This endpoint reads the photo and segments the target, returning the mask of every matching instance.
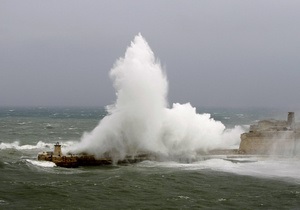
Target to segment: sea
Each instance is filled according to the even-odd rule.
[[[0,107],[0,209],[300,209],[300,158],[292,156],[288,157],[256,159],[254,161],[236,162],[217,157],[193,162],[163,161],[147,161],[130,165],[121,165],[68,168],[57,167],[51,162],[43,162],[37,161],[37,154],[42,151],[51,151],[55,142],[61,142],[63,149],[79,141],[84,133],[93,130],[107,113],[104,108],[93,108],[65,107],[61,108],[33,107]],[[198,107],[197,113],[210,113],[212,118],[221,122],[228,128],[232,128],[236,125],[242,126],[246,129],[252,124],[262,119],[286,119],[287,112],[283,110],[264,108],[216,108]]]

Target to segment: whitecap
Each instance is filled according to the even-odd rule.
[[[15,141],[11,143],[7,143],[1,142],[0,145],[0,150],[10,149],[23,150],[41,149],[45,148],[49,148],[51,144],[52,147],[52,144],[47,143],[40,141],[35,145],[20,145],[20,143],[19,141]]]
[[[41,167],[49,167],[47,168],[51,167],[55,167],[56,165],[55,163],[48,161],[38,161],[34,160],[26,159],[26,161],[33,165]]]
[[[140,167],[167,168],[182,170],[189,170],[193,171],[204,170],[210,170],[229,173],[240,175],[251,176],[255,177],[268,178],[273,178],[285,180],[289,181],[293,180],[299,183],[300,179],[300,162],[299,158],[276,158],[250,157],[245,158],[241,157],[233,160],[231,159],[226,159],[227,157],[220,156],[220,157],[213,158],[190,163],[166,162],[145,161],[137,165]]]
[[[47,129],[53,129],[54,128],[53,125],[52,125],[49,123],[47,123],[45,127]]]
[[[0,205],[5,205],[9,203],[4,200],[0,199]]]

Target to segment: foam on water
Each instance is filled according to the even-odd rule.
[[[107,107],[108,115],[101,120],[99,124],[92,132],[84,134],[79,144],[69,148],[69,151],[75,153],[86,152],[99,156],[108,153],[115,159],[123,158],[128,154],[133,155],[141,151],[146,152],[157,153],[166,156],[193,156],[199,151],[207,151],[212,149],[227,148],[233,145],[238,145],[240,140],[240,135],[244,130],[240,127],[226,130],[224,125],[220,122],[212,119],[210,114],[197,114],[196,109],[189,103],[183,104],[175,103],[169,108],[167,100],[168,87],[168,83],[166,75],[153,53],[145,39],[139,33],[127,49],[124,57],[117,60],[110,72],[110,76],[113,82],[117,98],[115,104]]]
[[[40,141],[35,145],[20,145],[20,143],[19,141],[15,141],[11,143],[0,142],[0,150],[10,149],[23,150],[29,150],[38,149],[53,148],[53,144],[49,143],[47,143]]]
[[[34,160],[26,159],[26,161],[33,165],[41,167],[55,167],[56,165],[55,163],[48,161],[38,161]]]
[[[40,148],[45,148],[49,146],[50,145],[45,143],[41,141],[40,141],[35,145],[20,145],[20,142],[19,141],[15,141],[12,143],[3,143],[5,142],[0,143],[0,150],[10,149],[23,150],[28,150]]]
[[[43,149],[53,150],[54,146],[54,143],[46,143],[42,141],[40,141],[35,145],[20,145],[20,143],[19,141],[15,141],[11,143],[0,142],[0,150],[12,149],[21,150],[28,150]],[[61,144],[63,148],[62,149],[66,148],[64,147],[69,147],[79,142],[75,141],[65,141],[60,143]]]
[[[276,178],[286,180],[296,180],[297,183],[300,183],[300,162],[299,158],[279,158],[274,159],[270,158],[266,159],[262,159],[258,157],[249,158],[243,158],[238,160],[244,161],[248,160],[252,162],[234,162],[221,158],[217,158],[201,161],[190,163],[166,162],[160,162],[146,161],[139,164],[140,167],[151,167],[172,168],[182,170],[203,170],[207,169],[217,171],[231,173],[241,175],[253,176],[257,177],[268,178]]]

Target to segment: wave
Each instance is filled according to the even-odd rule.
[[[0,142],[0,150],[12,149],[21,150],[27,150],[40,149],[44,149],[53,150],[54,146],[55,143],[46,143],[42,141],[39,141],[37,144],[33,145],[27,145],[29,144],[24,145],[20,145],[20,143],[19,141],[15,141],[11,143]],[[68,147],[75,144],[77,142],[73,141],[67,141],[65,142],[61,142],[62,147]]]
[[[110,76],[114,86],[117,98],[114,104],[107,106],[107,114],[92,131],[84,133],[79,143],[68,150],[72,153],[80,153],[85,152],[100,157],[108,153],[115,160],[122,159],[127,155],[133,155],[141,151],[159,154],[170,157],[179,155],[189,157],[192,155],[197,155],[198,151],[206,152],[215,149],[223,149],[240,144],[240,135],[245,131],[239,126],[229,129],[220,121],[214,120],[210,114],[204,114],[197,113],[196,109],[188,102],[184,104],[175,103],[170,106],[168,102],[168,79],[165,71],[142,35],[138,34],[134,39],[130,46],[126,49],[125,55],[117,60],[110,72]]]
[[[3,143],[5,142],[0,143],[0,150],[10,149],[23,150],[27,150],[43,148],[50,148],[51,144],[49,143],[47,143],[40,141],[35,145],[20,145],[20,143],[19,141],[15,141],[11,143]]]
[[[33,165],[41,167],[56,167],[56,164],[52,162],[48,161],[41,161],[26,159],[26,161]]]
[[[147,161],[137,164],[141,167],[149,167],[166,168],[170,168],[182,170],[212,170],[222,172],[231,173],[239,175],[251,176],[263,178],[273,178],[280,179],[288,181],[296,181],[296,183],[300,184],[300,162],[299,158],[280,158],[274,159],[270,158],[266,159],[261,159],[257,157],[252,157],[250,158],[241,158],[236,161],[229,160],[225,158],[217,158],[211,159],[190,163],[166,162],[161,162]]]

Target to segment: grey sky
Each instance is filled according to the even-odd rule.
[[[160,61],[166,67],[169,83],[169,102],[190,102],[195,106],[237,107],[241,106],[286,107],[300,107],[300,22],[300,1],[284,0],[254,0],[218,1],[210,0],[180,1],[173,0],[155,1],[142,1],[138,0],[124,1],[75,0],[55,1],[30,0],[26,1],[0,0],[0,106],[101,106],[113,103],[115,99],[114,91],[108,73],[117,58],[124,55],[126,48],[137,33],[141,32]]]

